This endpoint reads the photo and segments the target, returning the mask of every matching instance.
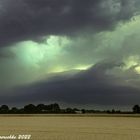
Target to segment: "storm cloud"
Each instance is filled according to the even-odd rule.
[[[77,34],[77,33],[85,30],[89,30],[93,32],[97,32],[107,30],[113,29],[118,22],[122,21],[126,21],[130,19],[137,13],[139,8],[137,0],[97,0],[57,0],[1,0],[0,3],[0,46],[8,46],[11,44],[22,41],[31,40],[40,40],[43,36],[50,35],[68,35]]]
[[[140,4],[139,0],[0,0],[0,102],[6,104],[37,103],[54,101],[72,105],[74,104],[83,105],[95,105],[109,106],[107,105],[125,106],[132,105],[139,102],[140,96],[140,46],[139,48],[140,40]]]
[[[72,75],[69,75],[68,73],[60,75],[56,75],[48,80],[47,81],[45,80],[41,82],[38,82],[34,84],[16,89],[17,95],[12,97],[11,95],[9,100],[7,101],[10,102],[15,102],[19,103],[25,102],[30,103],[30,102],[34,103],[41,102],[50,102],[50,101],[54,102],[58,102],[70,104],[90,105],[96,105],[109,106],[114,105],[119,106],[132,105],[139,101],[140,97],[139,93],[140,91],[139,87],[140,81],[137,84],[135,83],[140,77],[135,71],[134,68],[132,68],[124,72],[122,71],[122,67],[124,67],[124,64],[120,62],[115,62],[109,61],[111,62],[101,62],[97,64],[89,69],[84,71],[81,71]],[[113,71],[116,73],[114,74],[110,74],[112,73],[107,71]],[[118,73],[122,73],[123,76],[118,75]],[[133,82],[134,74],[136,78]],[[5,97],[5,103],[6,101],[7,103],[6,98]],[[3,102],[2,99],[1,102]]]

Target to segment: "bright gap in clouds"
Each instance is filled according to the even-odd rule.
[[[47,63],[52,60],[57,59],[59,56],[61,52],[63,47],[66,45],[67,41],[65,38],[56,36],[49,36],[51,37],[46,37],[46,38],[43,43],[40,43],[32,41],[27,41],[20,43],[16,44],[12,49],[15,53],[18,58],[24,65],[36,67],[40,68],[42,62],[46,63],[46,70],[47,68]]]
[[[71,44],[72,40],[68,39],[67,37],[55,36],[50,36],[45,38],[43,42],[26,41],[21,43],[16,44],[12,49],[13,52],[16,53],[16,57],[20,60],[21,64],[24,65],[29,68],[30,67],[40,70],[42,69],[46,74],[49,73],[56,73],[63,72],[71,70],[85,70],[91,67],[93,65],[81,64],[75,64],[69,65],[69,64],[65,62],[67,55],[67,51],[66,53],[65,48],[69,46]]]

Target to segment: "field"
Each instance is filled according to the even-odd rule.
[[[10,115],[12,116],[6,115],[1,115],[0,118],[0,136],[15,135],[15,136],[22,135],[32,135],[31,139],[34,140],[140,140],[140,117],[124,116],[99,116],[101,115],[90,116],[84,115],[86,116],[78,115],[65,115],[67,116],[59,115],[23,115]]]

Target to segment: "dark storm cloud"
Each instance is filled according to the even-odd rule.
[[[10,100],[7,101],[12,102],[35,102],[56,101],[72,104],[72,103],[79,104],[91,104],[110,105],[130,105],[134,104],[138,102],[140,98],[139,91],[140,93],[140,89],[136,87],[131,83],[131,85],[129,85],[126,81],[130,80],[132,76],[127,76],[122,78],[111,75],[106,72],[109,70],[116,69],[116,68],[120,69],[123,65],[122,63],[115,62],[104,62],[97,64],[88,70],[86,71],[81,72],[70,77],[61,76],[52,78],[51,80],[38,83],[22,88],[16,91],[18,94],[12,97],[10,95]],[[4,100],[6,102],[3,97],[3,99],[2,103]],[[130,73],[127,74],[130,75]],[[133,71],[132,69],[131,72]]]
[[[79,31],[89,29],[95,31],[99,31],[104,30],[111,29],[120,21],[124,21],[130,19],[134,14],[137,10],[136,4],[136,0],[97,0],[11,0],[1,0],[0,3],[0,46],[4,46],[20,41],[34,39],[34,40],[40,38],[45,35],[55,34],[73,34]]]

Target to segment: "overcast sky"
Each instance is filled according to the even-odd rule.
[[[93,105],[102,106],[123,106],[121,107],[131,106],[139,103],[140,97],[140,14],[140,0],[0,0],[0,104],[11,104],[40,103],[59,102],[63,104],[87,106]]]

